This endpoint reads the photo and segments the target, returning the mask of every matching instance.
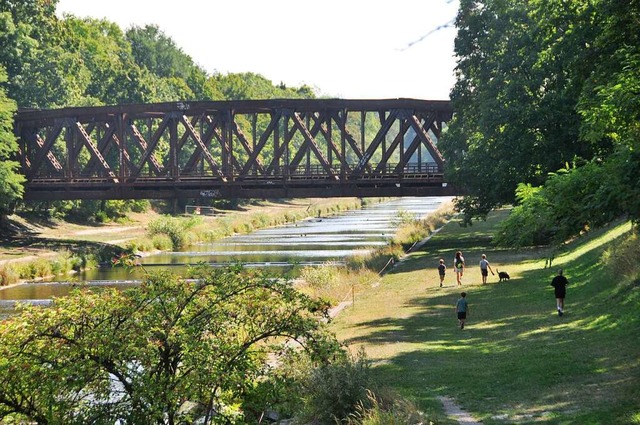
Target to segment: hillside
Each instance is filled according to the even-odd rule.
[[[362,346],[374,365],[373,372],[376,378],[416,401],[424,409],[442,419],[442,408],[436,396],[449,396],[485,424],[640,424],[640,319],[637,314],[640,297],[638,281],[618,274],[604,259],[606,248],[619,244],[631,229],[630,224],[624,223],[576,240],[561,254],[556,255],[551,268],[545,268],[546,251],[541,249],[519,250],[500,250],[491,247],[491,233],[507,213],[501,211],[490,215],[488,221],[464,229],[453,220],[427,243],[383,279],[379,287],[356,300],[355,305],[337,317],[332,325],[339,338],[354,350]],[[558,317],[550,281],[561,266],[569,280],[564,317]],[[511,280],[501,283],[490,274],[488,286],[481,286],[478,263],[483,252],[494,267],[509,272]],[[466,291],[471,310],[465,330],[458,328],[453,306],[462,289]],[[453,255],[460,248],[468,262],[462,288],[455,287],[455,277],[451,271]],[[436,265],[441,256],[449,266],[444,288],[439,288]]]

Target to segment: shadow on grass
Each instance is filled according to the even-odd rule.
[[[465,330],[458,328],[453,306],[460,292],[452,288],[424,290],[403,299],[398,308],[404,313],[408,311],[416,313],[356,322],[354,335],[344,341],[347,345],[368,347],[375,377],[427,406],[433,406],[432,393],[454,396],[463,407],[480,416],[485,424],[500,423],[631,423],[630,417],[640,411],[636,395],[640,393],[640,360],[640,328],[637,315],[638,297],[632,297],[636,302],[619,302],[628,298],[637,284],[630,280],[621,290],[600,260],[606,243],[616,243],[619,239],[606,237],[602,243],[590,243],[593,238],[576,241],[570,249],[580,255],[558,259],[557,267],[544,269],[540,259],[528,259],[536,263],[520,271],[518,277],[504,283],[465,287],[470,310]],[[437,246],[427,243],[425,251],[417,254],[390,273],[389,278],[400,285],[411,280],[402,275],[435,266],[434,254],[449,253],[446,232]],[[570,280],[565,316],[558,317],[550,281],[561,264]],[[509,252],[504,252],[503,262],[509,261]],[[482,250],[484,246],[476,245],[473,250]]]

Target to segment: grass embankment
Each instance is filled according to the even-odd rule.
[[[640,424],[640,289],[636,269],[631,278],[619,275],[620,263],[606,262],[605,257],[615,260],[620,254],[606,255],[605,250],[619,245],[631,228],[630,224],[622,224],[573,241],[562,255],[556,255],[552,268],[545,268],[545,250],[500,250],[491,247],[491,234],[507,212],[501,211],[490,215],[488,221],[463,229],[454,219],[417,252],[383,278],[379,287],[360,296],[353,307],[342,312],[332,324],[339,338],[355,350],[362,346],[374,364],[374,377],[394,388],[446,423],[453,423],[443,417],[437,395],[453,396],[460,405],[486,424]],[[563,317],[558,317],[550,281],[559,267],[563,267],[570,282]],[[494,267],[509,272],[511,280],[499,284],[496,276],[489,276],[489,284],[482,287],[478,263],[483,252]],[[453,306],[462,289],[468,293],[470,312],[465,330],[458,329]],[[462,249],[468,266],[460,289],[451,270],[454,252]],[[440,288],[436,265],[441,256],[449,266],[444,288]]]

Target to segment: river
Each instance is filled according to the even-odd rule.
[[[167,268],[178,271],[196,263],[205,263],[215,267],[239,262],[248,267],[262,267],[290,269],[295,265],[318,265],[328,261],[342,262],[349,256],[386,244],[393,236],[399,221],[399,212],[410,214],[415,218],[424,218],[452,197],[426,197],[422,198],[401,198],[328,217],[317,217],[281,226],[259,230],[249,234],[232,236],[215,242],[194,245],[181,252],[167,252],[142,258],[140,262],[147,272]],[[0,289],[0,308],[11,308],[17,300],[46,305],[53,296],[65,296],[74,285],[85,284],[96,286],[124,286],[136,284],[143,274],[141,270],[128,271],[122,268],[107,267],[87,271],[71,276],[59,277],[50,282],[28,283]]]

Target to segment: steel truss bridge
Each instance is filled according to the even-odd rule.
[[[241,198],[420,196],[450,195],[455,190],[443,180],[443,159],[437,148],[437,141],[453,112],[450,102],[409,99],[360,100],[325,99],[279,99],[275,100],[203,101],[96,107],[78,107],[53,110],[19,110],[15,120],[15,132],[19,142],[19,161],[26,179],[25,200],[100,199]]]

